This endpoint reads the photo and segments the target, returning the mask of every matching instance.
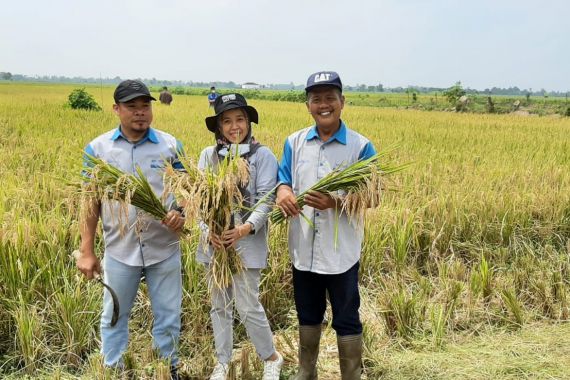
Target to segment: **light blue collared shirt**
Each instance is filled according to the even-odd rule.
[[[161,262],[180,250],[179,239],[173,231],[154,218],[130,205],[126,210],[122,210],[116,201],[101,203],[101,216],[105,246],[105,255],[109,255],[120,262],[133,266],[147,266]],[[129,142],[122,133],[120,126],[97,137],[86,146],[85,153],[103,160],[127,173],[136,174],[136,168],[140,167],[157,196],[161,198],[164,188],[163,179],[164,160],[170,161],[175,168],[182,168],[178,156],[183,153],[182,144],[172,136],[164,132],[150,128],[144,138],[136,143]],[[165,201],[165,206],[167,210],[175,206],[173,196],[168,196]]]
[[[325,274],[337,274],[346,272],[359,260],[364,229],[362,224],[353,224],[344,213],[337,216],[336,209],[318,210],[306,205],[301,212],[314,224],[314,229],[301,217],[294,218],[290,221],[289,232],[289,250],[295,269]],[[341,121],[340,129],[326,142],[320,139],[316,126],[312,126],[292,134],[286,139],[278,177],[279,181],[292,187],[293,192],[297,195],[308,189],[318,181],[336,168],[345,167],[359,160],[369,158],[376,153],[374,146],[367,138],[350,129]],[[335,228],[338,228],[338,235],[335,243]]]

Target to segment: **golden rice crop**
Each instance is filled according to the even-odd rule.
[[[82,213],[91,213],[90,207],[97,202],[107,203],[115,201],[120,204],[118,219],[121,229],[129,228],[128,223],[128,206],[132,205],[147,213],[156,219],[161,220],[166,216],[167,211],[161,200],[157,197],[140,167],[136,167],[136,175],[127,173],[99,158],[85,154],[86,164],[82,174],[82,182],[77,186],[81,200]],[[81,220],[86,216],[82,215]]]
[[[347,216],[356,222],[362,223],[365,212],[369,208],[378,206],[384,189],[384,182],[383,177],[404,169],[407,165],[395,165],[382,161],[389,151],[385,151],[376,154],[367,159],[357,161],[345,167],[340,166],[325,176],[308,189],[296,196],[297,205],[302,208],[305,204],[305,195],[314,190],[331,196],[340,202],[340,212],[346,212]],[[277,208],[270,213],[271,223],[278,224],[284,221],[286,216]]]
[[[182,158],[184,170],[176,170],[169,164],[165,172],[166,190],[164,194],[174,193],[183,207],[189,223],[199,222],[201,226],[220,236],[223,231],[233,228],[232,216],[235,211],[240,208],[243,200],[239,188],[247,183],[249,176],[247,164],[243,159],[237,157],[224,160],[214,168],[206,168],[203,172],[190,160]],[[94,200],[106,203],[112,201],[120,203],[118,219],[122,229],[130,227],[127,224],[128,206],[132,205],[147,213],[156,219],[161,220],[166,216],[167,211],[160,199],[155,194],[141,168],[136,167],[136,175],[126,173],[101,159],[86,154],[86,165],[82,177],[83,181],[78,187],[83,213],[89,213]],[[213,285],[222,288],[231,285],[232,275],[244,269],[241,259],[234,247],[214,250],[211,267]],[[204,249],[208,249],[208,240],[202,242]],[[190,230],[186,229],[182,232],[188,234]]]
[[[234,227],[233,214],[242,207],[243,199],[239,187],[247,184],[249,177],[248,165],[245,160],[237,156],[232,156],[220,161],[218,165],[200,170],[192,160],[182,159],[184,171],[174,170],[170,165],[166,171],[166,188],[176,196],[180,204],[184,206],[185,211],[190,220],[200,223],[201,228],[214,233],[219,236],[225,231]],[[212,281],[212,285],[221,288],[225,288],[232,284],[232,276],[244,269],[240,256],[234,247],[230,246],[222,249],[214,249],[210,267]],[[205,239],[201,242],[204,250],[208,249],[209,240]]]
[[[414,162],[414,166],[389,177],[400,192],[384,192],[381,206],[367,212],[361,264],[361,315],[365,328],[365,371],[368,378],[567,378],[570,334],[567,322],[570,263],[570,125],[567,118],[462,114],[359,107],[346,102],[342,117],[349,127],[368,137],[378,150],[397,142],[399,147],[389,157],[392,162]],[[99,355],[98,326],[101,304],[101,288],[79,275],[68,254],[79,245],[78,218],[69,202],[70,190],[62,185],[82,170],[82,149],[92,138],[117,126],[117,120],[111,109],[113,87],[87,87],[103,108],[103,112],[73,111],[62,107],[74,86],[0,83],[0,350],[0,377],[12,380],[28,376],[40,378],[107,378]],[[190,378],[206,378],[215,362],[209,316],[208,287],[203,267],[195,261],[198,237],[191,234],[183,243],[183,332],[180,343],[182,372]],[[278,226],[269,232],[270,260],[259,290],[276,337],[277,348],[286,355],[285,378],[296,370],[297,332],[285,229]],[[204,118],[212,113],[204,96],[175,96],[171,107],[154,104],[154,126],[181,139],[188,157],[197,157],[201,150],[215,141],[204,125]],[[313,123],[303,104],[250,100],[260,113],[260,123],[252,129],[256,139],[280,156],[286,136]],[[152,326],[151,308],[143,286],[133,308],[131,340],[126,357],[129,373],[144,379],[156,378],[162,364],[155,357],[147,335]],[[323,378],[339,378],[337,355],[334,330],[325,325],[318,369]],[[248,346],[245,330],[236,328],[234,368],[248,367],[253,377],[261,377],[262,363]],[[103,242],[99,237],[95,244],[100,253]]]

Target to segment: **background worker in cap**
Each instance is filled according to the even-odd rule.
[[[210,108],[214,107],[215,102],[218,96],[216,89],[213,85],[210,89],[210,92],[207,97],[208,99],[209,106]]]
[[[211,375],[211,380],[225,380],[228,373],[233,347],[233,301],[259,356],[264,362],[263,380],[278,380],[283,359],[274,346],[272,333],[264,309],[259,300],[259,288],[262,269],[266,267],[268,254],[267,237],[268,230],[267,219],[271,206],[264,203],[251,212],[252,207],[276,186],[278,163],[270,149],[257,142],[252,135],[251,122],[258,123],[258,114],[255,108],[247,104],[243,96],[239,94],[220,95],[215,102],[214,108],[216,116],[206,117],[206,127],[215,134],[216,145],[205,148],[200,155],[199,166],[202,170],[208,167],[214,167],[228,156],[229,152],[238,152],[249,164],[250,174],[249,183],[240,190],[244,198],[244,204],[250,210],[242,210],[234,214],[235,227],[218,236],[205,230],[203,238],[209,239],[211,246],[206,252],[200,243],[196,259],[206,265],[210,264],[214,248],[221,249],[225,246],[233,245],[239,254],[246,269],[242,272],[233,276],[233,284],[229,287],[222,290],[212,285],[211,290],[211,314],[216,352],[218,362]]]
[[[112,300],[109,293],[105,291],[101,326],[102,350],[105,366],[119,368],[123,366],[122,356],[128,345],[128,320],[141,278],[145,276],[154,316],[153,332],[154,344],[161,356],[171,360],[173,378],[177,380],[176,365],[178,361],[177,348],[180,331],[180,316],[182,289],[180,247],[177,233],[183,227],[185,220],[170,195],[165,206],[170,209],[163,221],[157,221],[129,205],[127,218],[120,226],[120,206],[115,202],[94,204],[93,211],[81,225],[81,254],[77,262],[78,269],[90,280],[95,274],[104,272],[106,283],[117,292],[120,308],[119,320],[115,326],[110,326],[113,309]],[[128,173],[134,173],[136,167],[140,167],[157,196],[161,198],[163,190],[162,169],[166,158],[176,167],[181,168],[178,156],[182,151],[182,144],[172,136],[164,132],[151,128],[153,118],[151,101],[155,100],[142,82],[135,80],[127,80],[120,83],[114,93],[113,109],[120,122],[117,128],[101,135],[89,143],[85,149],[86,153],[104,160]],[[94,250],[94,243],[99,217],[102,221],[105,247],[103,268]]]
[[[337,73],[329,71],[314,73],[308,78],[305,90],[307,97],[306,106],[314,120],[315,124],[292,134],[285,141],[283,154],[279,169],[279,183],[276,204],[286,216],[291,217],[289,229],[289,250],[293,265],[294,296],[299,324],[299,370],[294,380],[311,380],[317,378],[316,364],[318,355],[321,332],[321,324],[326,307],[326,293],[328,292],[333,314],[332,325],[337,334],[341,374],[343,380],[361,379],[362,329],[359,314],[360,299],[358,285],[358,276],[360,253],[364,227],[350,223],[345,213],[341,213],[335,200],[329,195],[313,191],[305,197],[306,206],[301,210],[313,222],[314,228],[299,216],[300,210],[294,196],[303,192],[340,165],[349,165],[359,160],[368,158],[375,154],[375,149],[368,139],[347,127],[341,119],[341,114],[345,101],[342,91],[342,83]]]

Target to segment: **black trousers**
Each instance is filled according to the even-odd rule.
[[[294,295],[299,325],[321,325],[326,308],[326,294],[328,290],[333,315],[332,326],[339,336],[362,334],[362,326],[359,316],[360,298],[358,286],[358,279],[359,262],[342,274],[321,274],[308,271],[301,271],[293,267],[293,275]]]

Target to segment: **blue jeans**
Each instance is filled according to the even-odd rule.
[[[293,275],[294,295],[299,325],[321,325],[326,308],[326,293],[328,292],[333,315],[332,326],[339,336],[362,334],[362,326],[359,316],[360,298],[358,286],[358,279],[359,261],[352,267],[342,274],[321,274],[308,271],[301,271],[293,267]]]
[[[126,351],[128,343],[128,320],[139,287],[141,276],[144,272],[154,318],[153,331],[153,347],[157,348],[162,358],[170,358],[172,365],[176,365],[178,361],[177,351],[181,324],[180,316],[181,312],[182,284],[181,277],[181,262],[180,253],[176,253],[164,261],[147,267],[131,266],[122,263],[108,256],[104,258],[103,263],[104,277],[105,281],[117,294],[120,306],[119,319],[114,327],[110,326],[113,308],[112,298],[106,289],[104,293],[103,310],[101,318],[101,326],[102,352],[104,356],[104,362],[106,366],[123,366],[122,355]]]

